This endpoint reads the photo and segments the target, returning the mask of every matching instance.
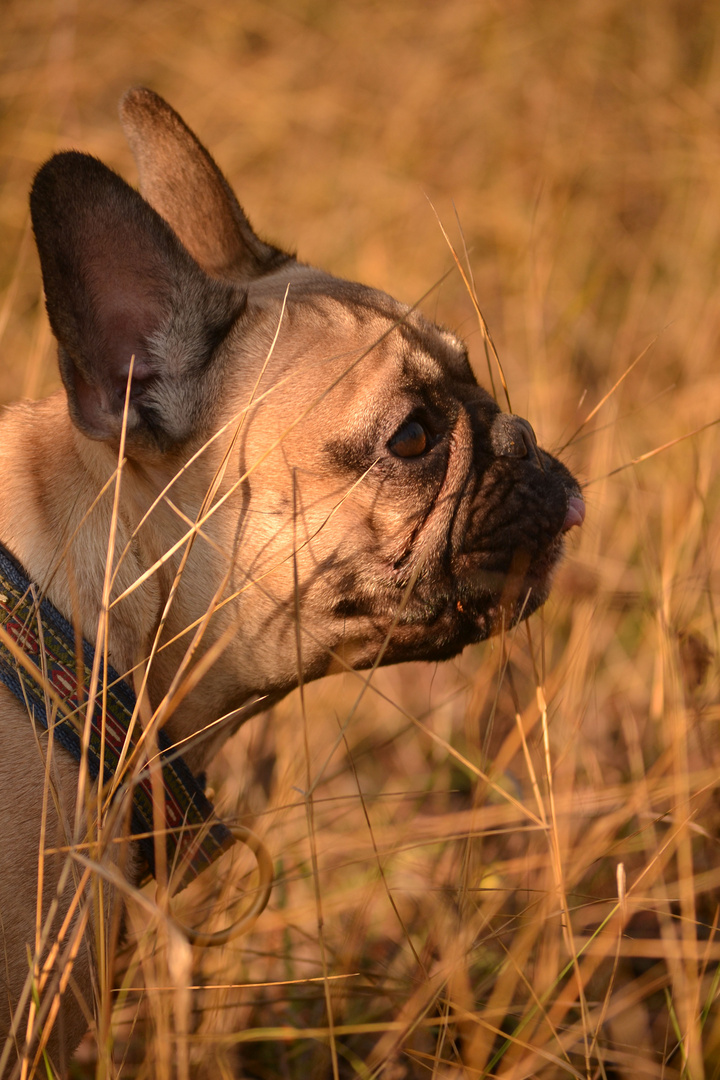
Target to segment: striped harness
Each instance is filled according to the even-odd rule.
[[[0,543],[0,679],[24,706],[31,718],[79,762],[86,761],[90,777],[95,780],[102,776],[102,784],[117,795],[132,785],[130,838],[137,840],[145,865],[145,875],[155,875],[155,836],[159,830],[159,806],[154,805],[152,776],[145,748],[139,745],[141,734],[136,697],[131,686],[100,658],[95,699],[90,711],[88,696],[96,650],[84,639],[78,644],[73,627],[41,593],[7,549]],[[198,780],[161,729],[157,734],[157,751],[161,762],[167,866],[176,891],[184,887],[233,845],[236,836],[217,817]]]

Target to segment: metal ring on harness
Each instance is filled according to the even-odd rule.
[[[191,944],[205,947],[222,946],[247,931],[266,907],[271,893],[274,875],[272,860],[267,849],[258,836],[247,827],[240,825],[226,825],[235,840],[248,846],[256,858],[259,875],[257,895],[245,913],[227,928],[213,932],[197,930],[183,923],[174,916],[171,907],[171,898],[168,891],[159,887],[157,893],[157,901],[160,906],[165,908],[169,917]]]

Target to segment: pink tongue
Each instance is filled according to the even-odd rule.
[[[561,530],[565,532],[575,526],[579,526],[583,523],[585,516],[585,505],[583,500],[578,497],[570,497],[568,501],[568,506],[566,516]]]

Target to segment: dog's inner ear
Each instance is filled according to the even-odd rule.
[[[245,293],[240,287],[212,279],[195,263],[164,220],[133,189],[96,159],[74,152],[55,155],[38,173],[31,194],[31,214],[40,256],[48,313],[59,347],[60,367],[74,423],[92,438],[117,440],[121,425],[131,357],[134,361],[127,429],[129,445],[153,445],[165,449],[199,433],[213,402],[212,360],[217,347],[245,306]]]
[[[127,92],[120,104],[121,122],[137,163],[141,194],[168,223],[195,260],[212,276],[237,280],[247,280],[269,272],[290,259],[288,255],[258,238],[225,178],[210,155],[174,110],[159,96],[146,88],[138,87]]]

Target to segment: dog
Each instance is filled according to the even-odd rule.
[[[91,645],[134,690],[143,724],[163,730],[164,746],[180,746],[189,770],[200,774],[220,744],[238,725],[299,685],[335,670],[450,656],[524,619],[544,602],[569,529],[583,522],[584,506],[579,486],[565,466],[538,446],[528,421],[504,412],[474,378],[463,341],[384,293],[313,268],[259,238],[210,154],[169,105],[149,89],[135,88],[121,102],[121,121],[139,167],[139,193],[97,159],[78,152],[58,153],[39,170],[31,192],[31,214],[64,392],[7,408],[0,420],[0,540],[39,597]],[[61,1069],[87,1027],[77,997],[91,1001],[97,968],[87,906],[76,905],[83,864],[63,853],[38,858],[42,848],[66,849],[89,835],[75,759],[28,717],[29,705],[0,682],[0,805],[4,823],[0,885],[0,1029],[9,1041],[0,1072],[11,1076],[24,1052],[36,1061],[42,1048]],[[42,991],[32,1027],[28,959],[33,953]],[[137,844],[130,842],[121,872],[130,883],[139,879]],[[108,925],[119,904],[109,884],[104,895]],[[118,864],[117,845],[105,845],[103,859]],[[0,607],[0,633],[10,618]]]

